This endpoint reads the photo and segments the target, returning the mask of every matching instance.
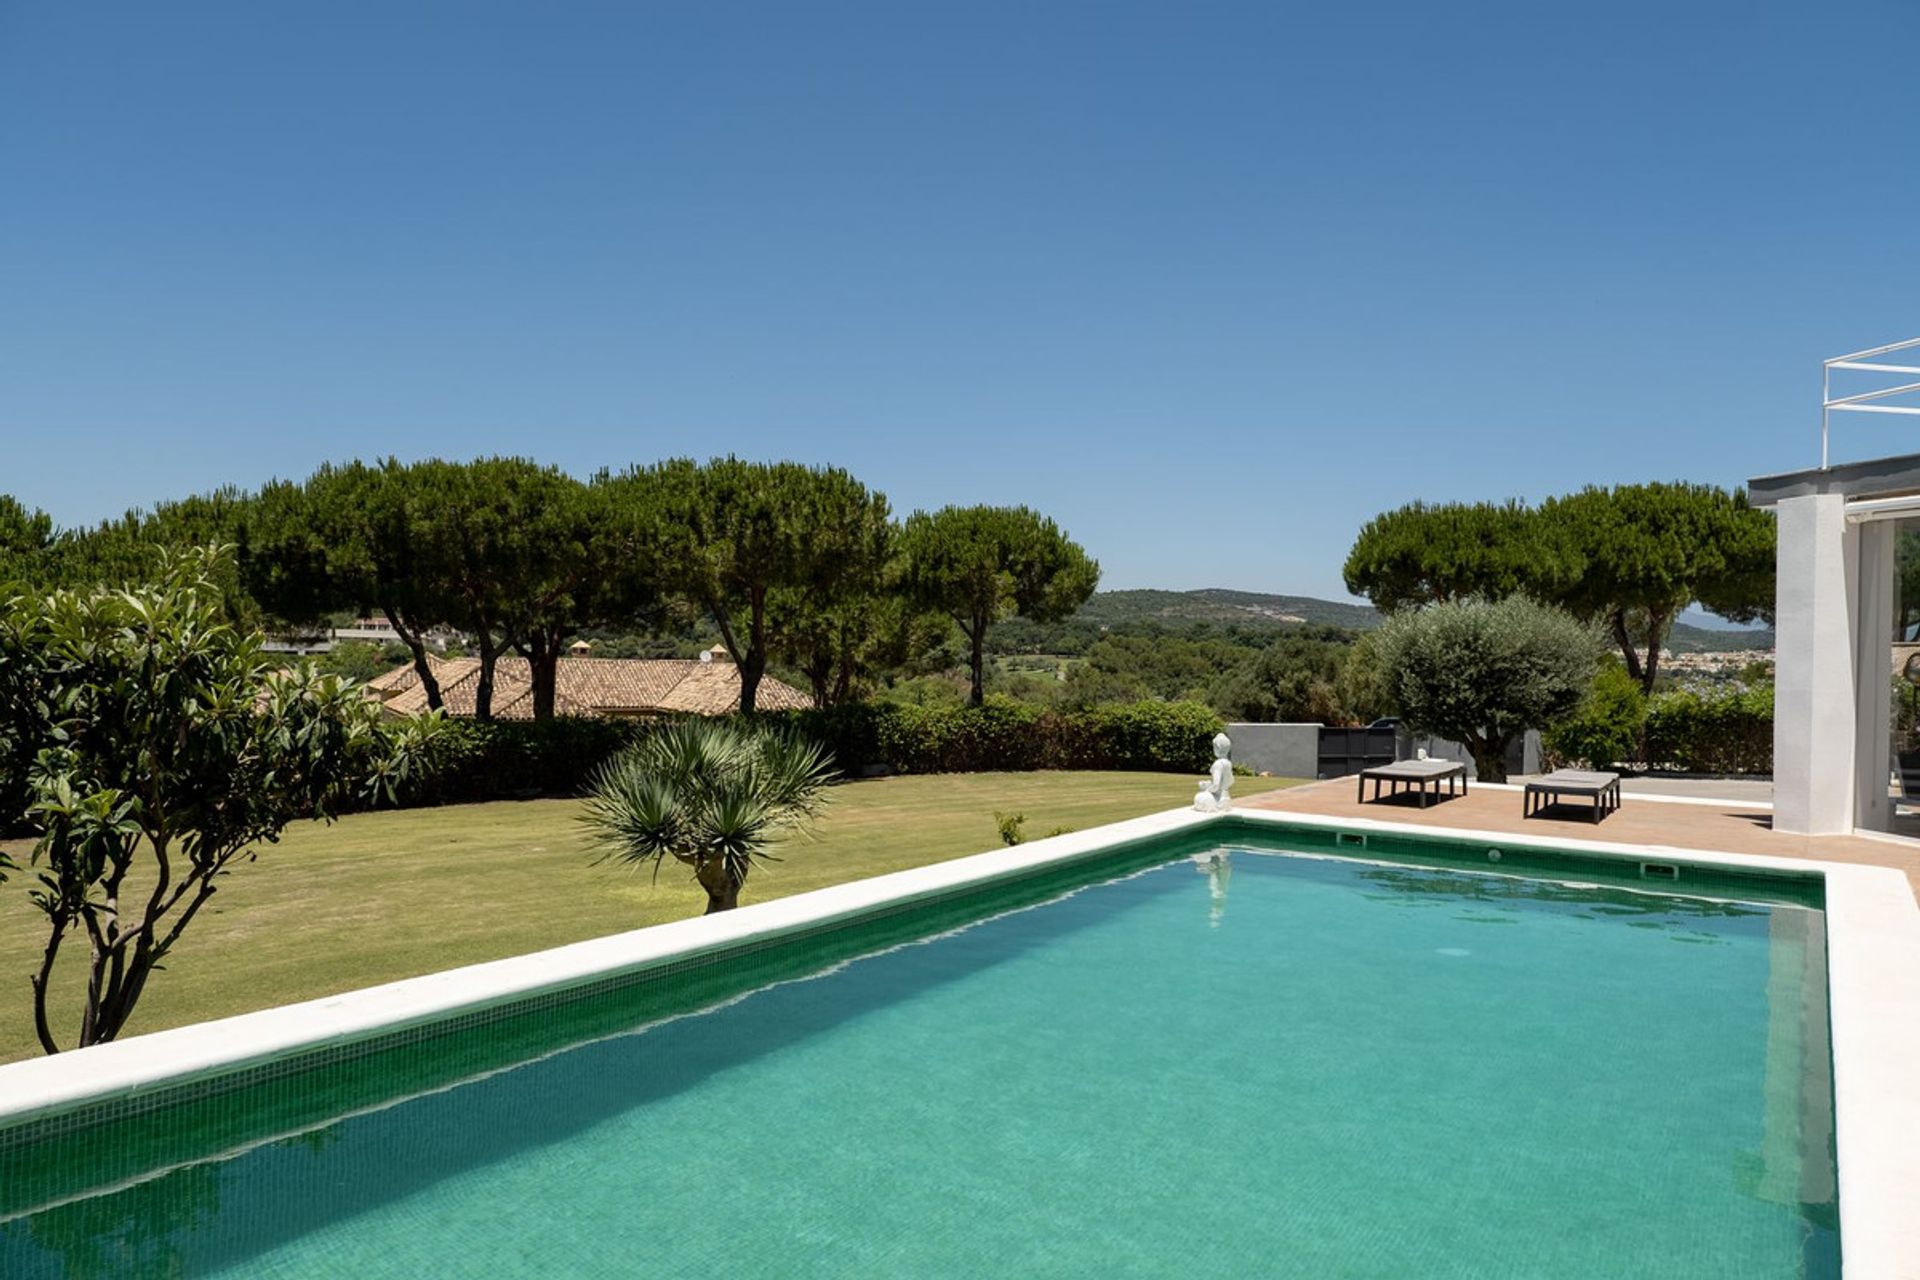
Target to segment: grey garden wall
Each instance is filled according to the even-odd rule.
[[[1465,762],[1469,777],[1478,778],[1477,768],[1470,754],[1463,744],[1429,735],[1417,735],[1404,731],[1397,735],[1397,755],[1399,759],[1415,758],[1419,748],[1425,748],[1430,757]],[[1539,732],[1530,729],[1507,751],[1507,775],[1534,774],[1541,772],[1541,746]]]
[[[1277,777],[1316,778],[1320,776],[1319,736],[1322,726],[1317,723],[1243,723],[1228,724],[1225,730],[1233,744],[1232,760],[1259,773],[1269,773]],[[1415,735],[1403,731],[1396,736],[1396,756],[1400,759],[1414,758],[1421,747],[1426,749],[1430,757],[1464,761],[1471,777],[1478,777],[1471,757],[1462,744],[1428,735]],[[1508,754],[1509,775],[1539,773],[1541,768],[1540,734],[1530,729]]]
[[[1231,756],[1235,763],[1249,767],[1257,773],[1269,773],[1277,777],[1312,778],[1317,777],[1320,725],[1316,723],[1234,723],[1226,726],[1226,732],[1233,744]]]

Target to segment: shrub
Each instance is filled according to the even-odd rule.
[[[888,772],[968,772],[994,770],[1027,770],[1047,767],[1047,735],[1041,730],[1042,712],[1026,705],[991,699],[981,706],[944,710],[926,707],[898,707],[880,721],[878,737],[880,760]]]
[[[1109,770],[1154,770],[1205,772],[1211,767],[1213,756],[1211,740],[1224,726],[1221,717],[1207,705],[1193,702],[1166,703],[1150,701],[1098,708],[1055,718],[1056,757],[1048,767]]]
[[[1599,647],[1598,636],[1567,613],[1521,597],[1497,601],[1454,601],[1392,616],[1377,633],[1378,654],[1409,727],[1460,741],[1470,749],[1482,780],[1504,782],[1507,747],[1527,729],[1559,720],[1576,708],[1594,673]]]
[[[1638,759],[1647,712],[1647,700],[1639,685],[1616,660],[1601,665],[1578,710],[1545,733],[1546,747],[1557,756],[1597,769]]]
[[[655,722],[596,718],[557,718],[545,721],[451,721],[435,745],[435,771],[404,789],[398,801],[404,807],[582,793],[594,772],[621,749],[638,741]]]
[[[1647,762],[1649,767],[1718,774],[1770,773],[1772,768],[1773,733],[1773,686],[1765,685],[1743,689],[1729,689],[1707,693],[1689,689],[1657,695],[1649,703],[1646,719]]]

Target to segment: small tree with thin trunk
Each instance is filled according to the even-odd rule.
[[[904,564],[904,590],[917,605],[950,615],[968,640],[972,706],[984,702],[984,655],[987,632],[994,623],[1016,615],[1040,622],[1060,621],[1073,614],[1093,593],[1099,578],[1099,564],[1058,528],[1054,521],[1027,508],[975,506],[916,513],[905,522],[899,542]]]
[[[1594,674],[1601,642],[1592,630],[1567,613],[1518,596],[1495,602],[1473,600],[1449,602],[1394,614],[1376,633],[1374,646],[1408,727],[1459,741],[1471,751],[1482,781],[1505,781],[1506,755],[1511,743],[1529,728],[1545,729],[1578,707]]]
[[[0,759],[27,770],[25,790],[26,812],[0,815],[3,825],[25,825],[38,834],[31,860],[38,879],[29,894],[49,923],[41,961],[31,978],[36,1032],[46,1053],[60,1051],[51,983],[65,943],[78,937],[86,948],[84,998],[73,1043],[83,1046],[112,1041],[125,1031],[144,990],[227,875],[298,818],[330,817],[344,801],[387,795],[422,760],[440,721],[389,722],[358,686],[305,665],[279,671],[257,633],[235,629],[224,619],[218,583],[224,557],[207,550],[165,558],[156,583],[124,590],[89,589],[10,597],[0,610]]]
[[[592,781],[582,817],[606,860],[658,866],[670,858],[688,867],[707,894],[706,914],[732,909],[754,864],[771,859],[770,845],[819,814],[834,773],[823,751],[814,743],[786,733],[711,720],[692,720],[667,724],[609,762]]]

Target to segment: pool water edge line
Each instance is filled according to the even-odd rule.
[[[1296,829],[1391,834],[1438,846],[1567,855],[1632,864],[1657,859],[1677,865],[1823,882],[1827,915],[1829,998],[1842,1243],[1847,1277],[1920,1277],[1920,1235],[1907,1229],[1912,1206],[1920,1198],[1920,1031],[1920,913],[1904,874],[1889,868],[1545,836],[1531,836],[1272,811],[1236,810],[1223,815],[1176,810],[700,917],[135,1038],[60,1055],[0,1066],[0,1130],[345,1044],[673,963],[723,953],[1016,879],[1025,874],[1090,861],[1163,837],[1218,828],[1223,844],[1237,831]]]

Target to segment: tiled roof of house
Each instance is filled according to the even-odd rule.
[[[668,713],[720,715],[738,710],[740,685],[738,669],[731,661],[691,659],[623,659],[566,656],[557,661],[555,714],[563,716],[625,716]],[[440,658],[429,655],[428,662],[439,684],[446,715],[473,717],[480,666],[479,658]],[[495,719],[531,719],[533,713],[529,663],[520,657],[500,657],[495,666],[492,708]],[[419,714],[427,709],[427,697],[411,662],[367,683],[395,715]],[[757,691],[757,706],[764,711],[811,708],[811,697],[778,679],[764,676]]]

